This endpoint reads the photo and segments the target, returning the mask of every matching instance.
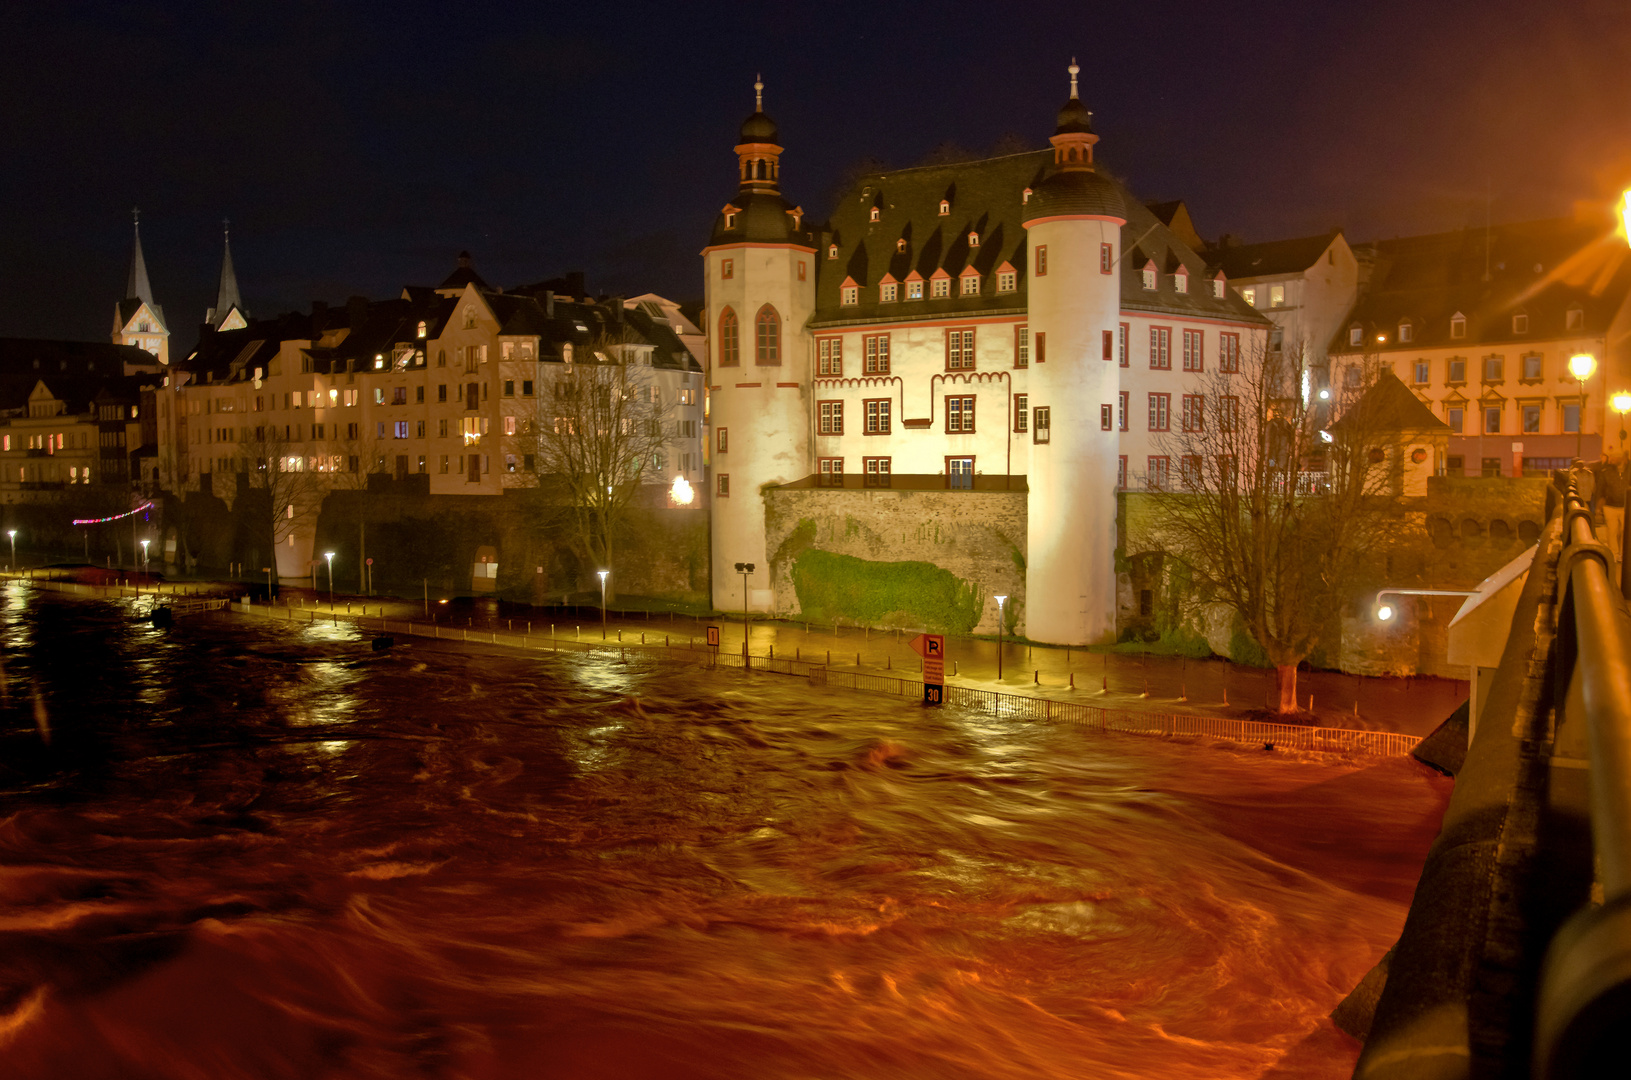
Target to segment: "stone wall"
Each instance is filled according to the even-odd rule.
[[[782,616],[841,617],[847,622],[957,633],[995,633],[998,625],[995,595],[1006,594],[1008,630],[1023,632],[1024,621],[1027,494],[1016,492],[803,488],[773,488],[765,493],[767,537],[775,613]]]

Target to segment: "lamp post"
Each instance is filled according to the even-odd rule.
[[[330,600],[332,610],[334,602],[333,560],[335,553],[331,551],[325,552],[328,568]]]
[[[148,569],[149,564],[148,555],[148,548],[150,541],[149,539],[142,539],[140,542],[143,554],[142,567],[144,574]]]
[[[1569,369],[1579,383],[1581,396],[1577,426],[1577,461],[1583,457],[1583,436],[1586,417],[1586,397],[1585,382],[1592,374],[1596,365],[1594,357],[1587,353],[1580,353],[1569,359]]]
[[[744,580],[744,660],[746,664],[749,653],[748,641],[749,637],[749,599],[748,586],[749,576],[755,569],[755,564],[750,562],[736,562],[735,567],[736,571],[743,574]]]
[[[1626,422],[1626,413],[1631,410],[1631,393],[1621,392],[1615,394],[1611,399],[1611,407],[1620,417],[1620,430],[1619,437],[1622,462],[1622,467],[1625,460],[1626,441],[1627,437]]]
[[[601,570],[597,572],[600,580],[602,617],[603,641],[607,639],[607,615],[606,586],[609,570]]]
[[[995,595],[999,608],[999,629],[997,645],[997,673],[999,684],[1002,678],[1003,664],[1002,647],[1005,629],[1004,614],[1004,607],[1007,595]]]
[[[14,571],[15,567],[15,540],[17,533],[16,529],[8,530],[8,534],[10,538],[11,550],[10,561],[8,565],[8,570]]]

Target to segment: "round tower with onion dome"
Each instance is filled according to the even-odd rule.
[[[729,611],[768,611],[772,604],[762,488],[803,478],[812,471],[809,424],[811,373],[806,326],[815,302],[815,235],[805,222],[802,209],[785,200],[780,190],[780,147],[776,124],[763,112],[763,83],[755,82],[756,108],[743,124],[735,151],[739,166],[738,189],[716,216],[708,246],[704,249],[710,434],[711,576],[714,607]],[[752,563],[755,569],[745,583],[737,563]]]
[[[1033,361],[1029,373],[1032,416],[1045,408],[1049,436],[1032,446],[1029,470],[1026,636],[1036,640],[1083,645],[1113,641],[1116,633],[1116,490],[1119,447],[1116,421],[1120,379],[1113,346],[1121,308],[1119,263],[1126,212],[1118,187],[1095,170],[1093,155],[1098,138],[1077,90],[1078,65],[1070,64],[1070,97],[1058,113],[1052,170],[1035,188],[1025,206],[1029,261],[1029,315]]]

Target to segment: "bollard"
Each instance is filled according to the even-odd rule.
[[[1069,680],[1069,685],[1070,689],[1075,689],[1074,680],[1074,675],[1072,671]]]
[[[954,660],[954,671],[953,673],[956,677],[959,673],[959,666],[958,661]]]
[[[886,657],[886,670],[892,670],[892,657]]]
[[[669,635],[665,634],[664,643],[664,647],[667,648],[670,646]]]
[[[622,631],[621,629],[617,631],[617,639],[621,644],[622,640]]]
[[[861,665],[861,659],[859,651],[856,655],[856,666],[859,668]]]
[[[1034,670],[1033,685],[1039,685],[1039,669]]]
[[[801,650],[797,645],[795,648],[795,661],[799,661],[801,658]]]
[[[773,644],[768,646],[768,658],[773,661],[774,659],[774,648]]]
[[[1144,679],[1144,688],[1141,697],[1148,698],[1150,695],[1148,677],[1147,674]]]
[[[1180,688],[1180,696],[1179,700],[1182,702],[1188,702],[1186,684],[1181,681]]]
[[[641,632],[641,644],[644,645],[646,636],[645,632]]]
[[[829,668],[831,665],[831,651],[827,649],[826,654],[826,664]]]

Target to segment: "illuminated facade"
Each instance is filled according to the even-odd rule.
[[[1029,492],[1022,627],[1037,640],[1084,644],[1113,639],[1117,625],[1115,551],[1118,488],[1163,487],[1179,468],[1159,445],[1164,432],[1204,420],[1195,404],[1201,374],[1231,365],[1265,342],[1271,324],[1230,289],[1215,267],[1097,166],[1091,116],[1077,96],[1073,64],[1070,97],[1059,113],[1051,150],[872,174],[858,179],[825,225],[815,225],[781,193],[779,132],[760,107],[744,124],[738,146],[738,191],[717,215],[704,257],[709,365],[714,605],[726,610],[769,610],[773,593],[762,573],[746,597],[736,561],[767,568],[765,490],[811,479],[821,486]],[[995,630],[998,604],[988,596],[979,630]]]

